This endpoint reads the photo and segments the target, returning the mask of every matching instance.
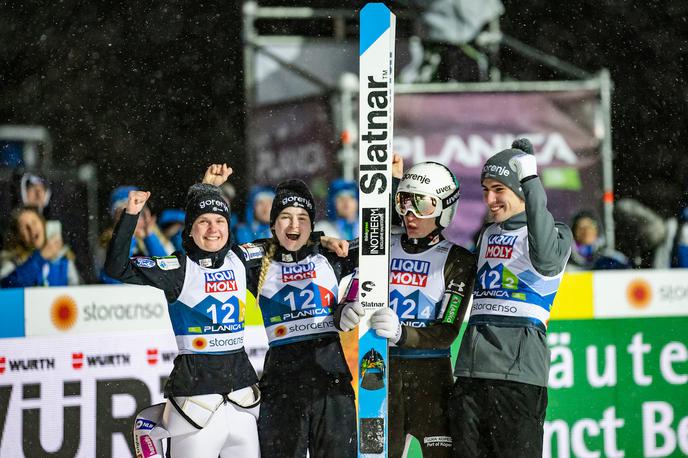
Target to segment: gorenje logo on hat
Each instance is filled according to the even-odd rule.
[[[312,209],[313,206],[309,199],[300,196],[296,196],[292,195],[286,197],[281,200],[281,206],[301,206],[305,208]]]
[[[486,164],[483,168],[483,173],[491,173],[503,176],[509,176],[511,172],[510,171],[509,169],[503,166],[499,166],[494,164]]]
[[[207,206],[214,206],[213,210],[217,211],[219,209],[223,211],[228,211],[228,207],[227,207],[226,203],[216,199],[207,199],[205,200],[200,202],[199,205],[199,209],[203,209]]]
[[[405,173],[402,179],[405,180],[413,180],[418,181],[422,184],[430,184],[431,180],[427,176],[423,175],[413,174],[409,173]]]

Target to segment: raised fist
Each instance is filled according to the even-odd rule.
[[[233,172],[232,168],[224,164],[211,164],[206,171],[204,175],[202,183],[206,184],[210,184],[216,186],[220,186],[225,183],[228,178]]]
[[[518,177],[519,181],[523,181],[526,177],[537,176],[537,163],[534,155],[530,154],[522,153],[524,154],[518,154],[514,156],[509,160],[509,164],[512,169],[516,170]]]
[[[146,203],[149,198],[151,193],[146,191],[130,191],[128,197],[126,209],[126,213],[131,215],[135,215],[139,214],[144,207]]]
[[[394,152],[392,160],[392,177],[401,179],[403,176],[403,171],[404,165],[403,158],[398,154]]]

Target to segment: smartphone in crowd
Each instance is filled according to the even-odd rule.
[[[60,221],[56,220],[48,220],[46,223],[46,239],[50,239],[56,236],[58,236],[61,240],[62,236],[62,226]]]

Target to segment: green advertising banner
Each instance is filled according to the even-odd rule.
[[[552,363],[549,382],[549,403],[545,435],[543,456],[564,458],[571,457],[683,457],[688,455],[688,351],[686,347],[686,331],[688,327],[688,316],[672,317],[553,321],[548,332]]]
[[[543,458],[591,458],[688,457],[688,351],[687,346],[688,316],[659,317],[582,320],[559,320],[551,322],[548,333],[551,355],[548,414],[545,426]],[[407,457],[422,458],[419,444],[414,440]],[[454,361],[460,338],[454,343],[453,356]]]

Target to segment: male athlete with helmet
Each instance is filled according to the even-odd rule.
[[[453,382],[449,348],[458,335],[470,299],[475,277],[476,264],[475,257],[467,250],[444,239],[441,232],[448,226],[454,216],[459,198],[459,182],[447,167],[435,162],[423,162],[411,167],[402,177],[395,195],[395,209],[403,221],[405,233],[392,235],[390,262],[390,308],[380,309],[371,318],[371,325],[378,335],[389,339],[390,346],[389,389],[389,457],[401,457],[414,435],[420,442],[424,457],[446,457],[451,455],[451,442],[446,405]],[[344,331],[354,329],[364,312],[356,301],[339,308],[336,320],[337,326]],[[392,174],[399,179],[403,168],[400,158],[396,156]]]

